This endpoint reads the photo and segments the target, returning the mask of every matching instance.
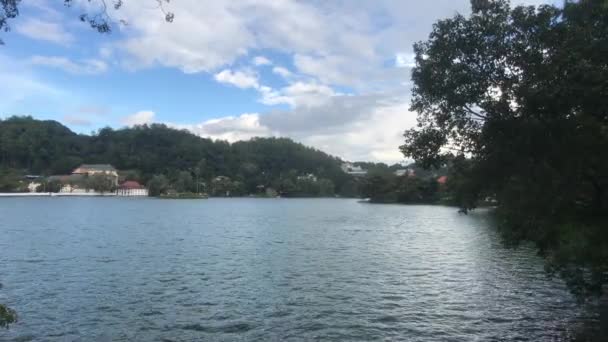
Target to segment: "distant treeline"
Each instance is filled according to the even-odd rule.
[[[111,164],[120,170],[122,179],[135,180],[150,186],[151,193],[155,195],[172,190],[179,192],[205,192],[217,196],[237,196],[253,194],[266,194],[267,188],[283,196],[336,196],[355,197],[362,196],[362,190],[365,179],[355,178],[341,170],[342,160],[315,149],[310,148],[286,138],[258,138],[231,144],[224,141],[215,141],[197,136],[185,130],[177,130],[161,124],[146,125],[120,129],[103,128],[93,135],[76,134],[58,122],[37,120],[30,117],[11,117],[0,121],[0,191],[23,191],[26,184],[17,182],[23,175],[28,174],[45,176],[67,174],[83,163],[96,164]],[[370,163],[357,163],[368,169],[395,170],[401,166]],[[57,190],[57,184],[50,184],[49,189]]]
[[[308,185],[308,195],[332,195],[349,188],[352,178],[340,169],[341,160],[322,152],[284,138],[256,138],[249,141],[230,144],[223,141],[215,141],[197,136],[185,130],[173,129],[161,124],[146,125],[120,129],[103,128],[93,135],[77,134],[56,121],[42,121],[27,117],[12,117],[0,122],[0,168],[14,170],[40,175],[67,174],[82,163],[111,164],[118,169],[126,171],[127,177],[146,184],[156,176],[162,176],[170,183],[179,187],[181,191],[196,191],[196,181],[210,183],[215,177],[222,176],[230,179],[233,192],[241,194],[256,193],[260,186],[277,186],[290,180],[297,184],[297,177],[313,174],[324,185],[316,189]]]
[[[0,191],[26,191],[27,183],[19,181],[27,174],[44,176],[67,174],[83,163],[94,164],[111,164],[121,171],[121,180],[135,180],[149,187],[151,196],[174,191],[179,193],[196,192],[206,192],[213,196],[278,195],[289,197],[323,196],[365,197],[377,202],[434,203],[440,199],[436,178],[446,173],[446,168],[430,172],[413,165],[407,166],[417,177],[397,177],[393,172],[405,168],[400,164],[388,165],[381,163],[359,162],[354,163],[369,172],[366,177],[353,177],[342,170],[342,160],[315,149],[310,148],[286,138],[256,138],[231,144],[224,141],[215,141],[197,136],[185,130],[177,130],[161,124],[146,125],[119,129],[104,128],[91,135],[76,134],[58,122],[37,120],[30,117],[12,117],[0,122]],[[58,191],[59,184],[50,183],[41,188],[47,191]]]

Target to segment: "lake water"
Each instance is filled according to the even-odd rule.
[[[381,340],[430,341],[562,340],[570,321],[579,315],[574,301],[560,281],[546,278],[542,262],[531,249],[505,250],[484,211],[465,216],[450,207],[430,206],[372,205],[344,199],[240,199],[172,200],[113,198],[0,198],[0,283],[0,300],[19,312],[20,322],[0,332],[0,340],[37,341],[260,341],[356,341]]]

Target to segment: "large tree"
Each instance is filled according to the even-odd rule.
[[[463,171],[460,181],[467,179],[458,188],[468,193],[457,196],[465,209],[473,208],[480,197],[489,195],[497,197],[501,222],[515,240],[530,239],[536,241],[555,269],[561,271],[579,295],[598,290],[606,279],[608,260],[608,234],[605,228],[608,212],[608,87],[608,2],[604,0],[567,1],[560,7],[545,5],[512,8],[506,0],[472,0],[472,13],[438,21],[434,26],[428,40],[415,44],[416,62],[412,77],[414,83],[412,109],[419,113],[418,126],[405,132],[405,144],[400,148],[405,155],[428,167],[439,165],[447,158],[456,155]]]

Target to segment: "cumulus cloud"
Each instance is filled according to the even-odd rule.
[[[53,56],[34,56],[30,58],[30,64],[61,69],[69,73],[83,75],[95,75],[107,71],[108,67],[104,61],[96,59],[87,59],[76,62],[65,57]]]
[[[416,114],[408,110],[409,102],[390,102],[374,108],[370,108],[369,112],[358,119],[331,130],[320,130],[298,136],[298,140],[304,143],[318,148],[351,161],[366,160],[380,162],[396,163],[405,160],[398,148],[403,142],[403,133],[405,129],[413,127],[416,123]]]
[[[25,21],[15,26],[15,30],[20,34],[32,39],[50,42],[61,45],[68,45],[74,41],[74,36],[66,31],[60,24],[54,22],[46,21],[34,18],[30,18]]]
[[[259,102],[270,106],[281,105],[285,109],[223,117],[190,125],[175,125],[205,136],[233,141],[258,136],[285,135],[350,160],[373,160],[398,161],[401,157],[397,149],[401,143],[403,130],[414,125],[416,116],[408,111],[407,86],[413,61],[412,43],[427,38],[432,25],[438,19],[469,11],[469,0],[400,1],[396,0],[356,1],[302,1],[218,0],[201,4],[200,0],[181,0],[167,3],[165,9],[174,13],[176,20],[170,24],[158,19],[158,8],[146,8],[137,1],[126,1],[120,11],[110,10],[113,18],[126,20],[129,25],[122,28],[116,40],[98,50],[101,57],[119,60],[119,64],[135,69],[157,66],[176,68],[186,73],[208,72],[218,82],[242,89],[255,90],[259,93]],[[75,39],[52,21],[38,20],[14,27],[23,35],[63,45],[72,43]],[[54,57],[38,57],[37,64],[61,68],[73,73],[90,74],[103,72],[106,66],[87,60],[76,61]],[[154,112],[143,111],[124,118],[123,122],[130,125],[153,122]],[[262,78],[268,70],[282,77],[281,83],[271,83]],[[538,4],[542,0],[515,0],[514,4]],[[265,56],[280,56],[274,61]]]
[[[399,162],[404,160],[397,147],[403,143],[402,131],[415,125],[417,116],[408,110],[409,102],[402,98],[393,98],[378,94],[363,96],[352,96],[340,95],[332,97],[329,102],[321,106],[296,108],[292,110],[271,112],[263,114],[251,113],[208,120],[198,124],[185,125],[169,124],[174,127],[188,130],[200,136],[230,141],[246,140],[253,137],[286,136],[347,160],[366,160],[388,162]]]
[[[111,14],[118,19],[125,19],[130,24],[123,29],[129,35],[117,45],[130,56],[132,67],[143,67],[157,64],[178,68],[186,72],[214,72],[233,63],[250,52],[268,49],[292,56],[298,72],[310,75],[328,84],[363,87],[369,82],[374,84],[390,82],[401,84],[390,72],[382,72],[387,60],[399,53],[409,53],[413,43],[427,37],[432,24],[438,19],[469,11],[469,0],[435,0],[431,2],[415,2],[388,0],[380,0],[371,2],[351,1],[314,1],[308,2],[292,0],[272,1],[246,0],[240,1],[218,0],[201,5],[200,0],[179,0],[166,4],[166,9],[174,13],[177,20],[170,24],[158,19],[156,8],[146,8],[136,1],[125,2],[121,10]],[[263,56],[253,57],[254,66],[269,65],[270,60]],[[538,4],[540,0],[522,0],[513,2]]]
[[[277,66],[272,69],[273,73],[277,74],[283,77],[283,78],[287,78],[291,76],[292,75],[290,71],[283,67]]]
[[[259,86],[258,80],[256,75],[251,72],[247,71],[233,71],[229,69],[225,69],[220,72],[214,75],[214,79],[219,82],[222,83],[230,84],[242,89],[255,88],[256,90]]]
[[[255,66],[272,65],[272,63],[270,60],[263,56],[256,56],[252,61],[252,62]]]
[[[260,102],[268,105],[283,104],[287,104],[293,107],[312,107],[321,105],[325,103],[333,96],[338,94],[330,87],[313,81],[309,82],[298,81],[277,90],[264,86],[258,88],[261,95]]]
[[[122,118],[122,123],[128,126],[148,124],[153,123],[155,118],[155,114],[153,111],[149,111],[145,110],[147,111],[140,111],[128,116]]]
[[[273,134],[269,128],[262,125],[260,122],[258,113],[246,113],[236,117],[231,116],[215,119],[205,121],[199,124],[185,125],[168,124],[171,126],[182,129],[187,129],[196,134],[204,137],[234,142],[240,140],[247,140],[253,137],[261,137],[272,136]]]
[[[413,68],[415,65],[415,55],[412,53],[397,53],[395,57],[395,66],[401,68],[406,68],[404,67]]]
[[[383,96],[379,95],[368,95],[354,96],[341,95],[337,96],[323,97],[323,101],[314,102],[314,105],[310,105],[298,106],[290,110],[277,110],[264,114],[261,118],[261,124],[284,134],[301,136],[309,134],[316,134],[335,131],[337,129],[342,129],[353,122],[367,119],[372,113],[374,109],[381,105]]]

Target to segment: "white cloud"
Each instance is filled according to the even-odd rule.
[[[262,86],[258,88],[261,95],[260,102],[267,105],[286,104],[290,105],[292,107],[312,107],[321,105],[325,103],[333,96],[338,94],[330,87],[316,82],[308,82],[298,81],[283,88],[276,90],[266,86]]]
[[[250,72],[246,71],[234,71],[227,69],[215,74],[214,77],[215,80],[221,83],[225,83],[230,84],[242,89],[254,88],[256,89],[259,87],[258,80],[256,75]]]
[[[249,49],[255,46],[254,40],[254,34],[247,29],[243,20],[234,10],[230,1],[218,1],[206,2],[203,6],[199,0],[183,0],[164,5],[166,9],[174,13],[177,20],[172,23],[167,23],[158,16],[158,8],[149,8],[136,1],[125,1],[123,7],[115,13],[115,17],[124,19],[130,24],[123,30],[129,34],[127,39],[119,43],[118,47],[127,52],[131,56],[130,67],[139,68],[158,64],[181,69],[184,73],[211,72],[223,66],[229,65],[237,58],[245,55]]]
[[[255,66],[272,65],[272,63],[270,60],[263,56],[256,56],[252,61],[252,62]]]
[[[273,73],[277,74],[283,77],[284,78],[289,78],[292,74],[289,70],[283,67],[277,66],[272,69]]]
[[[65,57],[53,56],[34,56],[30,58],[30,63],[34,65],[44,66],[58,68],[73,74],[88,75],[93,75],[102,73],[108,70],[108,66],[104,61],[96,59],[87,59],[77,62],[75,62]]]
[[[75,40],[73,35],[65,31],[63,27],[59,24],[54,22],[46,21],[34,18],[30,18],[25,21],[15,26],[15,31],[23,35],[32,39],[46,41],[61,45],[69,45]]]
[[[187,73],[202,72],[216,72],[231,65],[240,58],[254,52],[269,50],[285,54],[293,58],[295,68],[292,72],[311,76],[325,84],[364,88],[370,85],[375,88],[401,84],[410,75],[406,72],[392,72],[385,62],[412,54],[412,44],[427,37],[435,21],[459,13],[468,13],[470,6],[469,0],[399,1],[395,0],[359,1],[305,1],[289,0],[271,1],[249,0],[217,0],[203,4],[199,0],[179,0],[165,4],[165,9],[174,13],[176,20],[169,24],[159,19],[158,8],[144,6],[138,1],[125,1],[121,10],[111,13],[114,18],[126,20],[129,25],[121,28],[126,37],[115,46],[130,56],[130,67],[140,68],[157,64],[180,69]],[[271,61],[263,55],[256,55],[251,61],[254,66],[271,65]],[[537,4],[542,0],[521,0],[513,2]]]
[[[366,160],[388,162],[399,162],[404,159],[397,147],[403,143],[402,131],[415,125],[417,116],[408,110],[409,100],[398,97],[394,98],[376,94],[360,96],[334,95],[325,104],[314,107],[297,107],[291,110],[270,112],[265,114],[251,113],[208,120],[199,124],[184,125],[168,124],[177,128],[187,129],[201,136],[229,141],[246,140],[254,137],[285,136],[314,147],[347,160]]]
[[[126,1],[120,11],[110,13],[115,19],[126,19],[129,25],[121,28],[116,40],[99,48],[99,57],[135,69],[157,66],[176,68],[186,73],[208,72],[218,82],[244,89],[255,89],[259,94],[259,102],[268,105],[287,105],[287,109],[218,118],[191,125],[175,125],[205,136],[233,141],[258,136],[284,135],[350,160],[398,161],[402,158],[397,149],[402,142],[401,131],[415,124],[415,115],[408,111],[407,86],[413,61],[412,43],[427,38],[434,21],[469,11],[469,0],[402,1],[396,0],[354,1],[240,0],[216,0],[202,5],[200,0],[181,0],[167,3],[166,10],[175,13],[175,21],[169,24],[163,21],[157,8],[142,6],[142,1]],[[29,37],[64,45],[72,43],[76,40],[51,18],[26,22],[26,26],[15,25],[16,30]],[[93,74],[104,71],[107,67],[92,60],[76,61],[58,57],[38,57],[37,64],[58,67],[73,73]],[[154,112],[143,111],[122,119],[125,124],[151,123],[154,119]],[[286,84],[276,85],[263,79],[268,70],[280,76]],[[41,89],[47,85],[30,78],[33,83],[20,89]],[[543,0],[514,1],[514,4],[524,3],[537,4]],[[272,66],[264,69],[256,74],[257,67]],[[265,56],[278,56],[273,62]],[[85,7],[88,1],[79,1]]]
[[[332,96],[336,95],[333,89],[325,85],[312,82],[308,83],[304,82],[297,82],[285,87],[282,91],[286,96],[292,99],[293,106],[298,107],[313,107],[321,105],[327,102]]]
[[[255,113],[246,113],[236,117],[230,116],[217,119],[208,120],[199,124],[186,125],[168,124],[171,126],[182,129],[187,129],[196,134],[205,137],[233,142],[240,140],[247,140],[253,137],[257,137],[272,136],[273,134],[269,128],[262,125],[259,119],[259,114]]]
[[[397,53],[395,56],[395,66],[400,68],[404,68],[406,67],[410,68],[415,67],[415,54],[411,53]]]
[[[405,160],[398,148],[403,142],[403,133],[405,129],[413,127],[416,123],[416,114],[408,110],[409,102],[398,102],[372,108],[368,114],[359,119],[331,131],[306,134],[297,140],[351,161],[370,161],[395,163]]]
[[[140,111],[121,119],[122,123],[128,126],[148,124],[154,122],[155,117],[155,113],[152,111]]]
[[[293,99],[283,94],[279,91],[271,88],[267,86],[262,86],[258,89],[262,97],[258,101],[267,105],[271,105],[288,104],[292,106],[294,105]]]

